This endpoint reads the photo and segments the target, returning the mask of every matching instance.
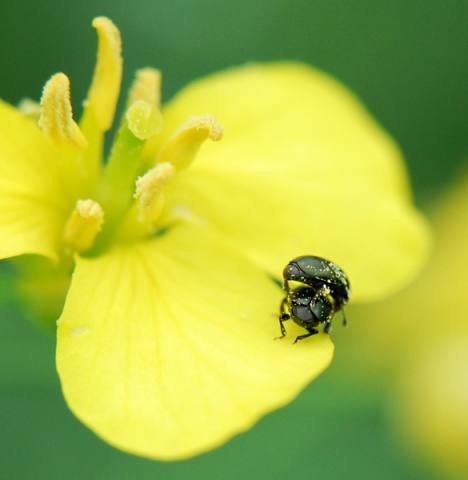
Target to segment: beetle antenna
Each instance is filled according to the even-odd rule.
[[[348,322],[345,315],[344,310],[343,311],[343,320],[342,324],[344,328],[345,327],[348,325]]]

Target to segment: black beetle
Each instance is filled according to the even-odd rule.
[[[297,324],[306,329],[308,333],[297,337],[293,343],[318,333],[317,327],[324,323],[324,332],[329,334],[331,329],[331,320],[336,312],[342,310],[349,300],[351,293],[351,287],[347,276],[339,266],[323,258],[314,256],[302,256],[294,259],[286,266],[283,272],[283,285],[286,295],[281,304],[279,320],[282,336],[277,338],[282,338],[287,334],[283,322],[291,319]],[[345,317],[342,325],[347,325]]]

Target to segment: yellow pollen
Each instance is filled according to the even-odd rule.
[[[156,108],[160,108],[161,92],[160,94],[161,84],[161,71],[151,68],[145,68],[137,71],[135,79],[130,89],[127,106],[129,106],[134,102],[138,100],[144,100]]]
[[[89,111],[91,110],[100,130],[105,131],[111,127],[113,120],[121,83],[122,71],[121,42],[120,33],[116,26],[106,17],[98,17],[93,20],[92,26],[97,30],[99,42],[98,47],[97,61],[92,82],[87,98],[85,109]]]
[[[140,140],[146,140],[154,136],[160,132],[162,128],[162,116],[159,110],[147,101],[143,100],[137,100],[131,104],[126,113],[126,117],[129,129],[133,134],[136,137]]]
[[[81,149],[86,148],[87,142],[77,124],[73,121],[70,97],[70,83],[68,77],[62,73],[57,73],[46,83],[41,100],[41,115],[39,119],[39,126],[47,137],[58,147],[62,146],[65,143],[72,144]]]
[[[223,128],[212,114],[207,114],[202,116],[190,117],[188,121],[179,128],[168,142],[162,149],[158,162],[170,162],[179,169],[187,167],[194,159],[202,143],[207,139],[214,141],[219,141],[223,135]]]
[[[64,242],[72,249],[78,252],[83,252],[90,249],[93,246],[96,236],[101,229],[104,221],[104,213],[100,205],[96,202],[90,199],[78,200],[77,204],[70,217],[65,227],[64,234]]]
[[[164,162],[159,164],[144,175],[136,180],[136,190],[134,196],[137,200],[140,213],[139,221],[152,220],[157,220],[163,206],[164,200],[162,192],[164,188],[174,177],[176,172],[176,168],[168,162]]]

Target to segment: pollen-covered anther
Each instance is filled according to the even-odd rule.
[[[207,114],[202,116],[192,117],[176,131],[172,137],[161,151],[159,162],[170,162],[178,168],[186,168],[194,159],[202,143],[207,139],[214,141],[218,141],[222,138],[224,129],[212,114]]]
[[[165,162],[159,164],[144,175],[136,180],[136,189],[134,197],[137,201],[140,214],[139,221],[151,220],[153,221],[157,219],[162,209],[164,201],[163,190],[166,185],[171,182],[175,175],[176,169],[170,162]]]
[[[70,98],[70,83],[68,77],[62,73],[57,73],[46,83],[41,100],[41,115],[38,122],[40,127],[44,133],[55,145],[59,147],[65,143],[72,144],[81,149],[86,148],[87,142],[79,127],[74,121],[72,115],[72,108]]]
[[[93,77],[92,84],[88,93],[85,105],[85,109],[92,112],[99,129],[105,131],[111,127],[114,117],[120,86],[122,75],[121,36],[119,31],[112,21],[105,17],[96,17],[93,21],[92,25],[96,29],[98,36],[98,48],[97,61]]]
[[[64,234],[64,242],[72,249],[78,252],[83,252],[90,249],[93,246],[96,236],[101,229],[104,221],[104,213],[100,205],[96,202],[90,199],[78,200],[77,204],[70,217],[65,227]]]

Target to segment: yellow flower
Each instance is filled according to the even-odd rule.
[[[103,165],[103,137],[113,119],[121,79],[120,35],[107,18],[96,18],[93,23],[99,34],[98,62],[80,123],[73,121],[67,76],[58,73],[44,86],[39,127],[30,119],[32,108],[17,109],[0,104],[0,255],[4,258],[34,253],[49,260],[25,260],[23,290],[35,304],[56,303],[69,289],[57,329],[57,365],[66,400],[77,417],[109,443],[128,452],[159,459],[182,459],[213,448],[252,426],[261,416],[291,401],[332,360],[333,344],[324,332],[292,346],[295,330],[288,326],[288,338],[279,341],[278,311],[283,293],[274,282],[290,259],[303,254],[321,255],[338,263],[350,277],[356,302],[377,299],[401,287],[416,273],[427,255],[426,223],[412,206],[404,168],[398,149],[343,86],[313,68],[294,63],[244,66],[192,83],[161,110],[159,94],[160,74],[149,68],[137,73],[112,151]]]
[[[466,453],[468,442],[468,308],[464,300],[468,289],[466,266],[468,262],[468,221],[466,215],[468,207],[468,177],[465,171],[458,181],[438,204],[433,216],[436,245],[434,254],[423,275],[414,284],[392,300],[378,306],[385,314],[381,320],[386,324],[392,319],[393,329],[381,329],[376,336],[370,331],[372,343],[376,344],[387,366],[394,369],[396,382],[393,394],[394,403],[393,407],[395,424],[403,441],[433,470],[438,470],[443,478],[463,479],[468,477],[468,459]]]

